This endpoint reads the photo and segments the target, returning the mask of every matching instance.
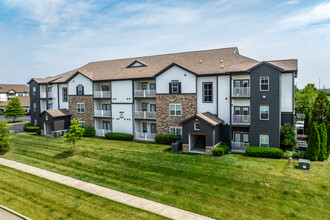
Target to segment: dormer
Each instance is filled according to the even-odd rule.
[[[127,68],[143,67],[147,66],[143,63],[137,60],[135,60],[135,61],[131,63],[131,64],[126,67]]]

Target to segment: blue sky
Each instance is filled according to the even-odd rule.
[[[76,0],[0,0],[0,83],[25,83],[33,77],[44,77],[61,73],[94,61],[158,54],[237,46],[241,54],[259,60],[298,58],[299,68],[297,83],[300,88],[309,82],[315,83],[318,87],[320,77],[322,85],[330,86],[330,70],[328,66],[330,62],[330,1],[303,1],[298,0],[280,1],[252,0],[248,1],[240,0],[221,0],[199,1],[174,0],[154,1],[138,1],[92,0],[88,1]]]

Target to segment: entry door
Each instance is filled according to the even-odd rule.
[[[156,134],[156,124],[155,123],[151,123],[150,125],[151,133]]]
[[[156,112],[156,105],[154,104],[150,104],[150,111],[152,112]]]
[[[147,123],[143,122],[142,125],[142,131],[143,133],[147,133]]]
[[[110,104],[102,104],[102,110],[109,111],[110,109]]]
[[[249,107],[242,107],[243,115],[243,122],[249,122]]]
[[[234,133],[234,142],[241,142],[241,134],[239,133]]]
[[[110,126],[110,122],[108,121],[102,121],[103,129],[106,130],[111,130]]]
[[[102,85],[101,87],[102,91],[110,91],[110,86],[108,85]]]
[[[147,111],[147,103],[146,102],[142,102],[141,105],[142,111]]]
[[[144,82],[142,82],[141,85],[141,89],[143,90],[147,90],[147,87],[148,83]]]

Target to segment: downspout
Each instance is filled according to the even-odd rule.
[[[229,135],[230,139],[229,141],[231,142],[229,143],[231,147],[232,135],[232,73],[230,73],[230,97],[229,95],[230,99],[230,133]]]

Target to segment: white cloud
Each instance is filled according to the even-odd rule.
[[[295,5],[301,2],[297,0],[289,0],[291,1],[286,1],[282,3],[279,4],[279,6],[282,6]]]

